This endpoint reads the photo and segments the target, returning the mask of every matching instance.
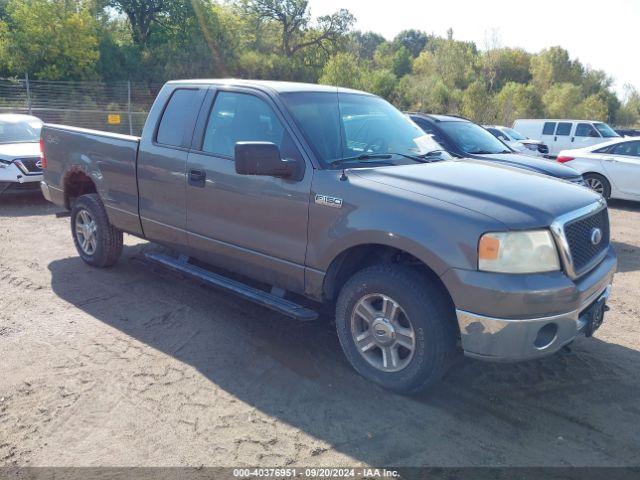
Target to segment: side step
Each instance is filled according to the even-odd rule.
[[[149,252],[144,254],[148,260],[201,281],[213,287],[224,289],[277,312],[300,321],[311,321],[318,319],[318,313],[314,311],[280,297],[202,268],[188,263],[188,257],[181,256],[177,259],[165,254]]]

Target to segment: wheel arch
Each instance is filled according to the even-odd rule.
[[[89,174],[79,166],[74,166],[65,173],[63,182],[64,200],[65,208],[70,209],[77,198],[83,195],[93,193],[98,193],[97,187],[95,182]]]
[[[330,263],[323,280],[322,295],[325,300],[334,301],[346,281],[357,272],[365,268],[378,264],[394,264],[411,266],[434,281],[441,289],[443,294],[453,303],[452,298],[434,267],[407,250],[382,243],[371,242],[353,245],[341,251]]]

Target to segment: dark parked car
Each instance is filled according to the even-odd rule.
[[[436,115],[412,112],[408,114],[411,119],[427,133],[432,135],[434,139],[446,149],[451,155],[488,161],[532,171],[575,183],[585,185],[582,176],[572,168],[546,160],[520,154],[516,152],[481,126],[461,117],[444,115]]]
[[[640,130],[636,129],[616,129],[615,132],[621,136],[624,137],[635,137],[640,136]]]
[[[321,303],[334,307],[338,339],[348,360],[361,375],[387,388],[403,392],[423,390],[444,375],[460,350],[473,357],[490,360],[522,360],[553,354],[580,334],[590,335],[601,323],[617,263],[609,238],[608,210],[602,197],[586,188],[495,163],[465,159],[451,159],[433,139],[385,100],[367,93],[320,85],[236,80],[193,80],[166,83],[151,107],[141,138],[55,125],[43,126],[45,172],[42,187],[46,198],[71,212],[71,233],[80,257],[88,264],[99,267],[113,266],[122,252],[123,231],[170,247],[183,255],[149,254],[153,261],[239,295],[301,321],[315,319]]]

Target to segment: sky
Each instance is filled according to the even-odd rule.
[[[484,0],[310,0],[311,14],[315,16],[332,13],[341,8],[347,8],[356,18],[356,29],[364,31],[372,30],[391,40],[398,32],[407,29],[418,29],[444,37],[449,26],[453,29],[455,39],[474,41],[481,50],[494,42],[487,39],[497,38],[499,46],[523,48],[530,52],[537,52],[544,48],[559,45],[568,50],[570,56],[595,69],[601,69],[614,79],[614,89],[622,97],[624,84],[630,84],[640,90],[640,0],[532,0],[526,1]]]

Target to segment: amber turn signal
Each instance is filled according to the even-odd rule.
[[[485,235],[480,239],[478,251],[480,259],[487,260],[494,260],[498,258],[498,256],[500,245],[500,240],[496,238],[489,235]]]

